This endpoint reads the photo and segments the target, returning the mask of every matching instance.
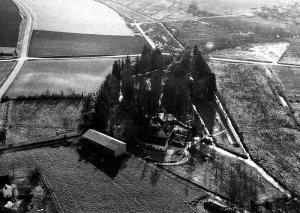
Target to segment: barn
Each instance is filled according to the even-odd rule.
[[[97,131],[90,129],[82,135],[82,139],[83,145],[90,145],[98,151],[105,156],[110,157],[118,157],[126,153],[126,143],[116,139]]]

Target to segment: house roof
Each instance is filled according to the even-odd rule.
[[[94,142],[101,145],[113,150],[117,150],[120,146],[123,146],[127,144],[123,142],[114,138],[104,134],[95,130],[89,129],[88,131],[83,134],[83,138],[85,138]]]

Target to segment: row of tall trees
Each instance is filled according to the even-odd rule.
[[[86,127],[93,128],[99,131],[103,131],[112,135],[116,121],[126,120],[129,125],[129,129],[143,128],[144,123],[158,113],[164,111],[172,114],[179,119],[184,121],[189,113],[190,115],[193,99],[206,98],[210,98],[216,89],[215,84],[215,78],[202,56],[201,52],[196,45],[193,50],[187,50],[174,59],[169,56],[163,56],[159,49],[152,49],[146,45],[143,51],[141,57],[136,58],[134,63],[128,56],[125,60],[114,61],[112,73],[107,76],[96,96],[94,104],[91,104],[93,98],[88,98],[89,103],[85,104],[83,112],[83,119]],[[133,131],[132,135],[136,134]]]

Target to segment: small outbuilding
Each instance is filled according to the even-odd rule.
[[[82,135],[82,139],[83,145],[88,144],[94,147],[104,155],[108,157],[118,157],[126,153],[126,143],[104,134],[95,130],[90,129]]]

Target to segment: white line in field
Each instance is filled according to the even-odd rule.
[[[140,26],[141,24],[136,23],[132,24],[135,25],[144,37],[148,42],[153,49],[157,47],[156,46],[154,42],[147,36]]]
[[[231,59],[223,58],[210,57],[210,60],[219,61],[229,62],[236,63],[243,63],[252,64],[269,65],[273,65],[278,66],[289,67],[300,68],[300,65],[286,64],[277,63],[269,62],[252,61],[246,60]]]

